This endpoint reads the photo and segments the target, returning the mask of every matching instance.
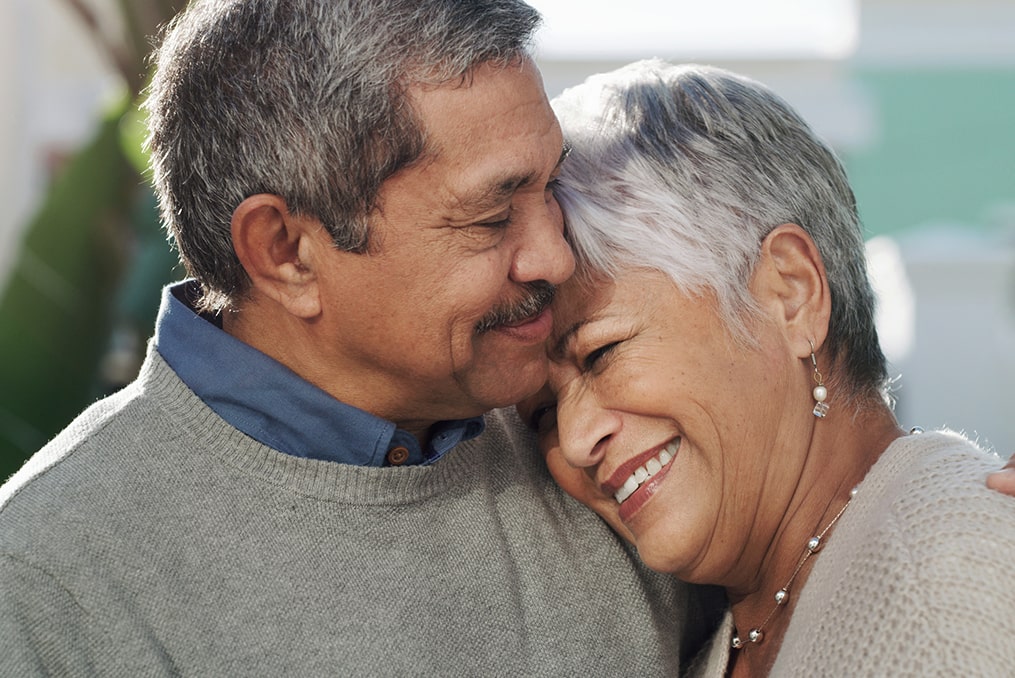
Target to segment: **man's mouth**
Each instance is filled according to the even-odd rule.
[[[647,460],[644,464],[636,468],[616,491],[614,497],[618,504],[622,504],[635,493],[640,486],[669,466],[676,455],[680,445],[680,438],[676,438],[670,442],[656,455]]]
[[[549,307],[533,316],[527,317],[511,324],[501,324],[494,329],[497,333],[527,345],[543,344],[551,334],[553,326],[553,315]]]
[[[556,293],[556,287],[547,281],[535,281],[525,285],[526,297],[521,301],[497,307],[483,318],[476,326],[476,334],[483,334],[492,330],[519,327],[535,320],[541,316],[551,304]]]
[[[521,318],[515,321],[501,323],[494,329],[516,328],[525,325],[534,321],[546,310],[541,308],[537,313]]]

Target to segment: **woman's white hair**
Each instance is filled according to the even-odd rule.
[[[840,161],[786,102],[756,81],[716,68],[647,60],[595,77],[565,92],[552,102],[573,152],[564,166],[556,194],[566,216],[569,237],[583,273],[610,276],[627,267],[646,267],[665,272],[685,293],[713,292],[723,321],[741,341],[751,343],[750,326],[757,309],[748,285],[765,236],[780,223],[797,223],[811,235],[823,258],[832,298],[832,313],[826,347],[830,360],[844,359],[843,385],[852,397],[884,392],[887,372],[874,325],[874,297],[866,272],[864,241],[853,194]]]

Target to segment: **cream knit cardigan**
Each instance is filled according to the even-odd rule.
[[[830,536],[802,591],[771,676],[1015,676],[1015,501],[985,488],[986,474],[1001,467],[1001,461],[951,431],[906,436],[892,443],[859,486],[858,494]],[[692,676],[709,677],[725,675],[733,623],[728,614],[719,632],[697,659]]]

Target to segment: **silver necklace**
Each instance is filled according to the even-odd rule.
[[[747,636],[747,641],[756,644],[761,643],[764,638],[764,628],[780,608],[785,606],[789,599],[789,590],[796,577],[808,559],[822,548],[825,535],[835,524],[855,497],[858,489],[854,486],[847,501],[835,516],[819,534],[809,539],[803,553],[787,583],[774,595],[775,606],[762,623],[758,626],[750,630]],[[741,649],[747,644],[741,639],[739,634],[735,629],[731,643],[732,649]]]

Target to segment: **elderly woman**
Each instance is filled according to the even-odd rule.
[[[555,311],[549,390],[518,408],[535,427],[557,481],[635,543],[646,564],[691,582],[724,586],[731,607],[716,637],[695,662],[696,675],[1011,675],[1015,662],[1015,502],[985,488],[984,477],[1000,463],[955,433],[900,430],[886,397],[887,371],[873,321],[874,299],[866,274],[863,239],[852,192],[839,161],[788,105],[757,82],[717,69],[649,61],[591,79],[556,100],[557,113],[575,149],[562,174],[558,191],[581,272],[562,288]]]

